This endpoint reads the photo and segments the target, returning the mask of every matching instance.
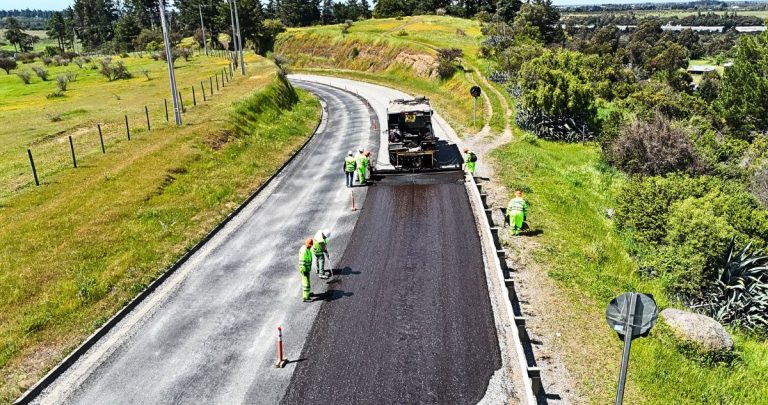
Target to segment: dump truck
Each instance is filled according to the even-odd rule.
[[[388,123],[388,148],[390,164],[398,170],[410,170],[431,169],[436,167],[436,152],[437,140],[432,125],[432,119],[433,111],[428,99],[424,97],[412,99],[397,99],[390,101],[387,109]]]

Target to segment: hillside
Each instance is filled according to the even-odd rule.
[[[614,296],[632,290],[653,294],[661,309],[683,305],[667,295],[658,279],[640,278],[630,242],[617,229],[611,214],[627,176],[604,163],[597,143],[566,144],[538,139],[510,123],[512,100],[502,88],[484,79],[492,63],[476,55],[481,39],[479,22],[448,17],[421,16],[355,22],[344,34],[341,25],[290,30],[278,37],[275,52],[288,59],[292,70],[345,77],[387,85],[415,95],[426,95],[469,145],[481,154],[481,175],[492,176],[494,185],[488,194],[495,207],[504,207],[512,190],[523,190],[531,206],[531,221],[537,233],[526,238],[505,238],[508,253],[512,252],[515,282],[529,326],[535,338],[534,351],[542,368],[548,391],[578,403],[610,403],[614,397],[622,346],[605,322],[605,307]],[[670,330],[661,322],[647,338],[634,341],[626,397],[627,403],[667,404],[672,403],[764,403],[768,388],[763,382],[768,374],[768,345],[764,340],[732,329],[738,361],[730,362],[710,361],[699,357],[677,344]],[[437,48],[457,47],[465,51],[458,72],[446,80],[435,75]],[[477,82],[487,96],[483,105],[485,128],[471,128],[472,101],[467,95],[468,88]]]

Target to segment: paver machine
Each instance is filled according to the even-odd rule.
[[[428,99],[423,97],[408,100],[402,99],[397,99],[390,101],[387,111],[388,119],[388,148],[390,164],[397,170],[416,171],[426,169],[432,169],[436,167],[436,158],[437,140],[432,125],[432,117],[433,111]]]

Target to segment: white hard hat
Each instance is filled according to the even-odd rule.
[[[364,149],[363,148],[359,148],[358,151],[359,153],[363,153]]]
[[[353,152],[352,151],[348,151],[348,155],[351,156],[353,155]]]
[[[322,232],[325,236],[326,238],[330,238],[331,236],[331,231],[329,230],[323,230]]]

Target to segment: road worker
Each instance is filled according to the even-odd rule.
[[[353,187],[354,174],[356,169],[356,160],[353,155],[353,151],[349,151],[345,159],[343,168],[346,176],[346,187]]]
[[[310,302],[311,294],[312,296],[311,289],[310,278],[312,263],[312,253],[313,239],[308,237],[299,252],[299,271],[301,278],[303,289],[303,302]]]
[[[475,171],[476,169],[477,155],[468,148],[466,146],[463,150],[464,154],[464,170],[470,174],[470,175],[474,176]]]
[[[366,185],[366,179],[367,169],[369,164],[369,160],[368,156],[370,155],[370,151],[364,151],[361,149],[357,159],[358,178],[361,185]]]
[[[510,227],[510,232],[514,235],[519,235],[527,218],[528,203],[523,199],[521,190],[514,191],[514,198],[510,200],[506,212],[509,219]]]
[[[332,270],[328,271],[325,270],[325,257],[330,255],[327,249],[328,238],[330,238],[331,232],[328,230],[317,231],[314,237],[312,248],[312,251],[316,260],[316,271],[320,278],[325,279],[330,277]]]

